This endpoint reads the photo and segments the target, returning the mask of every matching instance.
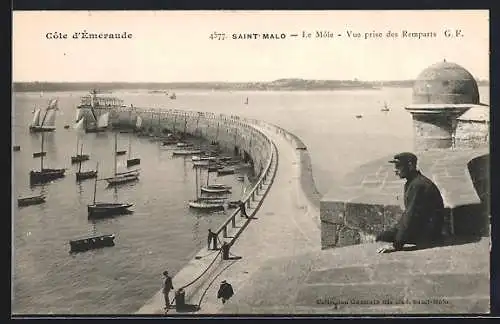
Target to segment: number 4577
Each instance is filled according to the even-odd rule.
[[[214,40],[224,40],[225,38],[225,33],[220,33],[214,32],[210,34],[209,39]]]

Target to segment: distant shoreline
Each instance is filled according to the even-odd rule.
[[[13,92],[71,91],[87,91],[91,89],[97,89],[103,91],[130,90],[135,90],[139,89],[150,90],[157,92],[164,92],[182,89],[201,90],[254,91],[308,91],[323,90],[327,91],[336,90],[378,90],[382,88],[412,88],[415,80],[385,81],[332,80],[279,79],[271,82],[199,82],[157,83],[135,82],[13,82]],[[478,86],[489,86],[489,81],[483,80],[478,80]]]

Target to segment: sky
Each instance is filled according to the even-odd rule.
[[[396,80],[415,79],[423,69],[444,59],[461,65],[479,79],[489,79],[489,12],[485,10],[434,10],[378,11],[359,10],[355,11],[46,11],[13,11],[13,81],[86,82],[172,82],[221,81],[225,82],[270,81],[283,78],[293,78],[333,80]],[[130,33],[133,37],[128,39],[72,39],[74,33],[84,31],[91,33]],[[403,30],[409,33],[435,33],[435,37],[401,38]],[[257,33],[261,39],[232,39],[232,34]],[[285,39],[262,39],[262,33],[287,35]],[[47,39],[47,33],[67,33],[67,39]],[[208,37],[214,32],[226,34],[224,40],[212,40]],[[317,31],[326,31],[335,37],[315,37]],[[365,39],[365,33],[383,33],[381,37]],[[398,37],[386,37],[389,31],[398,33]],[[446,37],[444,31],[449,29],[454,37]],[[360,33],[360,37],[348,37],[348,33]],[[302,37],[303,32],[311,34],[311,38]],[[299,34],[295,38],[289,34]]]

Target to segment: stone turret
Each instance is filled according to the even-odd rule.
[[[480,104],[478,86],[473,76],[462,67],[456,64],[444,61],[433,65],[422,71],[414,83],[412,103],[405,108],[413,116],[414,134],[414,150],[418,157],[418,167],[439,187],[447,211],[444,232],[451,236],[468,236],[487,235],[490,214],[489,157],[489,106]],[[395,225],[403,212],[400,196],[405,184],[391,172],[392,166],[387,162],[392,155],[362,165],[335,183],[332,189],[322,197],[320,204],[321,236],[322,249],[371,242],[376,234]]]
[[[479,105],[479,93],[477,84],[472,74],[458,64],[447,62],[445,60],[427,68],[421,72],[414,84],[412,105],[405,107],[413,116],[415,151],[437,148],[449,148],[453,146],[454,135],[458,122],[457,118],[471,108]]]

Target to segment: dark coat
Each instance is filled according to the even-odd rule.
[[[221,283],[221,284],[218,291],[217,298],[222,298],[226,300],[233,296],[234,295],[234,291],[233,290],[232,285],[226,282],[227,283]]]
[[[172,282],[172,278],[169,276],[168,275],[165,279],[163,289],[163,293],[167,293],[171,290],[174,289]]]
[[[395,241],[401,243],[414,243],[431,241],[439,238],[442,230],[444,218],[444,209],[443,200],[439,190],[435,184],[429,179],[417,171],[415,175],[407,180],[404,187],[404,200],[405,210],[397,225],[397,232]]]

